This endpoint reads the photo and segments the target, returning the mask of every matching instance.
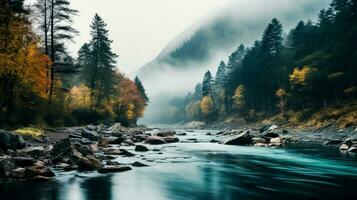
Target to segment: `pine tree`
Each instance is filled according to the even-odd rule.
[[[210,71],[207,71],[204,76],[204,78],[202,84],[202,96],[211,96],[212,94],[212,79],[213,79]]]
[[[91,53],[90,64],[83,69],[85,74],[84,76],[87,84],[91,91],[91,98],[93,103],[95,97],[96,102],[96,106],[100,105],[103,99],[107,99],[111,94],[113,90],[113,86],[115,85],[115,79],[114,74],[117,55],[112,52],[111,45],[112,41],[108,37],[108,31],[106,28],[107,24],[103,20],[97,13],[92,21],[91,28],[91,34],[92,38],[90,42]]]
[[[226,72],[226,67],[227,67],[224,61],[221,61],[218,68],[215,79],[215,85],[217,88],[218,89],[223,89],[225,84],[226,78],[225,80]]]
[[[282,36],[283,28],[280,22],[275,18],[274,18],[265,30],[262,39],[262,51],[264,55],[268,58],[272,57],[276,57],[280,55],[282,50],[282,44],[283,38]]]
[[[144,87],[140,79],[136,76],[135,79],[135,81],[134,81],[142,97],[145,101],[147,103],[149,102],[149,98],[148,98]]]

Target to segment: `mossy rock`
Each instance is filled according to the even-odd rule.
[[[27,127],[25,128],[21,128],[14,131],[15,133],[24,137],[27,138],[27,137],[32,138],[38,138],[36,139],[42,138],[46,135],[45,134],[43,130],[36,128]]]

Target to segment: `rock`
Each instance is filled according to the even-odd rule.
[[[347,150],[349,151],[347,152],[353,153],[357,153],[357,147],[353,146]]]
[[[215,139],[213,139],[209,141],[211,142],[209,143],[219,143],[219,141]]]
[[[223,144],[228,145],[247,145],[252,144],[252,138],[249,133],[249,131],[245,131],[236,136],[229,138],[222,142]]]
[[[10,175],[8,175],[12,178],[17,179],[23,179],[25,176],[26,169],[24,168],[16,168],[15,170],[11,171]]]
[[[112,161],[108,160],[110,161],[106,161],[106,165],[120,165],[120,163],[116,161]]]
[[[66,163],[59,163],[55,165],[55,168],[59,168],[63,169],[69,167],[70,165]]]
[[[82,139],[83,137],[78,133],[73,133],[68,136],[70,138],[78,139]]]
[[[13,159],[16,165],[22,167],[26,167],[34,165],[34,163],[37,161],[33,158],[27,157],[14,157]]]
[[[66,138],[53,145],[53,148],[51,152],[51,155],[56,156],[60,154],[68,155],[73,151],[74,147],[74,146],[70,139],[68,138]]]
[[[256,147],[268,147],[268,144],[264,143],[257,143],[253,145]]]
[[[261,143],[267,143],[266,139],[258,137],[254,137],[256,138],[252,138],[252,142],[253,141],[252,143],[254,144]]]
[[[106,166],[102,167],[104,168],[98,169],[99,174],[100,173],[107,173],[122,172],[131,170],[131,167],[128,166],[108,165]]]
[[[33,177],[39,176],[50,177],[54,177],[55,175],[48,167],[40,166],[34,166],[27,168],[25,174],[25,176],[30,178]]]
[[[120,155],[121,153],[121,151],[117,149],[111,147],[109,148],[104,148],[102,149],[105,155]]]
[[[93,125],[87,125],[86,128],[92,131],[96,131],[97,129],[97,127]]]
[[[46,151],[44,147],[42,146],[39,146],[35,147],[28,147],[24,149],[16,151],[21,155],[28,155],[32,157],[39,157],[44,156],[46,155]]]
[[[277,129],[279,127],[276,125],[271,125],[268,129],[268,131],[272,131]]]
[[[275,132],[267,132],[269,133],[264,134],[264,138],[275,138],[279,137],[279,134]]]
[[[137,161],[133,163],[132,166],[137,167],[145,167],[150,166],[145,164],[144,164],[140,162],[137,162]]]
[[[119,155],[128,156],[126,157],[131,157],[135,156],[135,154],[128,151],[124,149],[120,149],[120,151]]]
[[[94,153],[90,147],[85,145],[82,145],[78,147],[77,150],[85,156],[90,155],[94,155]]]
[[[262,128],[260,128],[259,132],[262,133],[268,130],[271,125],[267,125],[263,126]]]
[[[52,177],[40,176],[36,176],[32,178],[27,181],[34,182],[47,182],[53,180],[53,178]]]
[[[86,138],[92,141],[96,141],[100,139],[100,137],[96,131],[90,130],[86,128],[85,127],[82,131],[81,135]]]
[[[282,130],[282,134],[288,134],[290,132],[287,130]]]
[[[26,143],[23,137],[11,132],[3,130],[0,130],[0,149],[4,150],[13,149],[11,150],[21,149],[25,147],[26,145]]]
[[[5,178],[9,176],[12,170],[14,170],[16,166],[14,159],[10,158],[12,157],[7,156],[3,156],[1,157],[0,158],[0,177],[5,177]]]
[[[274,147],[281,147],[283,143],[281,138],[279,137],[275,138],[271,138],[270,141],[269,146]]]
[[[125,141],[125,138],[123,137],[110,137],[108,138],[107,139],[109,144],[120,144]]]
[[[142,145],[137,145],[136,144],[135,151],[141,152],[145,152],[150,150],[146,147],[147,146]]]
[[[108,139],[104,138],[101,138],[98,142],[97,146],[100,147],[104,148],[108,148],[109,144],[109,143]]]
[[[345,151],[349,149],[349,146],[346,144],[342,144],[339,149],[342,151]]]
[[[181,136],[187,136],[187,133],[176,133],[176,135]]]
[[[342,141],[341,139],[332,139],[323,143],[325,144],[323,145],[337,145],[343,142]]]
[[[168,137],[163,137],[163,140],[168,143],[174,143],[179,142],[179,139],[177,137],[171,136],[166,136]]]
[[[128,139],[127,139],[120,144],[123,146],[135,146],[135,144],[132,140]]]
[[[166,142],[163,138],[156,136],[149,136],[145,141],[145,143],[152,144],[152,145],[156,145],[165,144]]]
[[[161,137],[168,137],[173,136],[177,133],[174,131],[161,131],[157,133],[154,135]]]
[[[93,156],[89,155],[85,157],[82,157],[77,164],[80,171],[88,171],[101,169],[103,166],[101,162]]]
[[[205,134],[207,136],[211,136],[213,134],[209,132]]]

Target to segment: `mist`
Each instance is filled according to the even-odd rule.
[[[195,23],[180,34],[173,40],[167,44],[155,59],[147,64],[140,70],[138,74],[145,86],[150,99],[150,103],[142,122],[146,123],[159,122],[160,114],[166,108],[169,101],[175,96],[183,96],[194,89],[195,84],[201,82],[204,74],[208,69],[215,75],[218,64],[222,60],[227,62],[228,57],[241,43],[247,47],[251,46],[255,40],[261,39],[261,36],[266,26],[272,18],[278,18],[284,26],[285,34],[301,20],[316,20],[318,12],[329,5],[329,1],[323,0],[302,0],[298,1],[294,0],[234,0],[226,7],[217,11],[216,13],[208,15]],[[192,56],[188,53],[184,55],[184,59],[171,59],[169,54],[178,49],[185,43],[196,42],[192,40],[199,31],[204,37],[204,48],[197,47],[197,51],[203,51],[205,56],[197,58]]]

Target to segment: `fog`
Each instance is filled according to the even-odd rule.
[[[189,27],[168,44],[159,54],[156,59],[150,62],[141,69],[139,76],[142,80],[145,86],[151,101],[143,121],[147,123],[155,121],[155,119],[160,117],[160,113],[165,111],[165,107],[170,99],[174,96],[182,96],[193,90],[196,83],[201,82],[205,71],[210,70],[214,75],[220,60],[227,61],[228,57],[241,43],[249,47],[256,40],[260,38],[266,26],[272,18],[278,18],[284,26],[285,34],[301,20],[316,20],[319,10],[327,7],[331,1],[327,0],[235,0],[222,9],[213,14],[209,14]],[[171,66],[165,59],[169,57],[169,53],[182,46],[183,42],[190,42],[190,37],[194,35],[198,31],[205,32],[207,36],[204,42],[208,44],[206,49],[208,56],[201,59],[191,59],[190,55],[187,55],[188,60],[175,60],[175,66]],[[218,31],[217,29],[223,29]]]

